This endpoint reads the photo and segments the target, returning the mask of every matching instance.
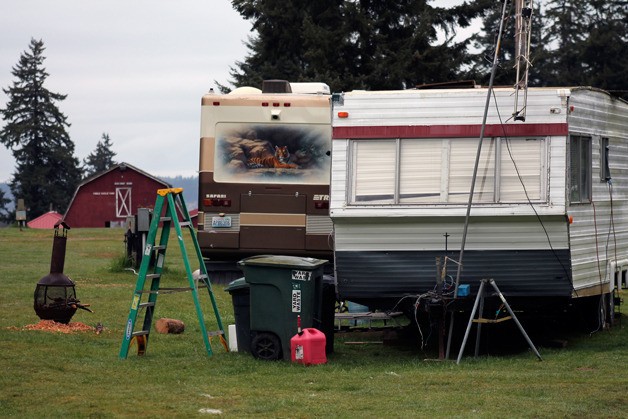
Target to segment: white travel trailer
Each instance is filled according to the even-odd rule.
[[[506,297],[520,303],[519,307],[554,306],[587,300],[594,309],[601,300],[610,311],[614,289],[625,281],[628,268],[628,103],[596,88],[529,88],[525,121],[513,120],[513,88],[496,88],[491,95],[468,226],[460,284],[470,284],[472,296],[483,278],[494,279]],[[436,286],[436,257],[459,258],[474,165],[487,96],[487,88],[349,92],[335,97],[333,113],[332,162],[330,211],[335,233],[335,266],[339,295],[344,298],[382,309],[390,308],[408,295],[425,293]],[[447,272],[455,278],[457,266],[450,264]]]

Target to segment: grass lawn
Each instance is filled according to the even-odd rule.
[[[539,347],[543,362],[527,351],[501,356],[465,357],[459,366],[451,361],[426,361],[434,356],[415,347],[374,344],[357,345],[344,343],[355,338],[336,335],[334,352],[326,365],[306,367],[285,362],[266,362],[253,359],[249,354],[227,353],[217,341],[213,341],[214,355],[209,358],[205,351],[190,293],[160,295],[154,319],[167,316],[185,321],[186,329],[182,335],[161,335],[153,331],[146,356],[138,357],[132,352],[126,360],[117,359],[136,278],[132,273],[114,268],[124,253],[123,229],[75,229],[69,230],[65,273],[76,282],[77,295],[81,302],[91,304],[94,314],[79,310],[72,320],[94,326],[100,322],[106,328],[99,335],[92,331],[64,334],[24,329],[39,320],[33,309],[33,294],[37,281],[49,272],[52,241],[51,230],[23,230],[4,228],[0,233],[0,417],[177,417],[206,416],[220,412],[223,417],[365,417],[628,417],[628,334],[625,316],[612,330],[570,337],[565,349]],[[168,269],[161,286],[185,285],[184,273],[176,243],[171,240],[166,261]],[[234,321],[230,295],[218,284],[214,289],[225,328]],[[214,330],[208,297],[203,301],[209,330]]]

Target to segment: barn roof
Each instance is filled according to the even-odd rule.
[[[27,227],[35,229],[50,229],[54,228],[55,224],[60,221],[63,217],[61,214],[55,211],[51,211],[44,214],[34,219],[27,223]]]
[[[162,184],[167,187],[171,187],[171,185],[161,179],[150,174],[132,165],[125,162],[121,162],[113,166],[109,169],[105,171],[97,173],[87,178],[81,182],[78,186],[77,190],[83,185],[91,182],[117,169],[125,170],[130,169],[135,171]]]
[[[101,177],[105,176],[111,172],[119,169],[122,170],[132,170],[144,176],[164,185],[165,188],[169,188],[173,187],[169,183],[142,170],[132,165],[125,162],[121,162],[113,166],[109,169],[95,174],[89,177],[84,180],[78,185],[70,202],[66,210],[65,217],[72,206],[76,197],[80,190],[84,185],[88,184]]]

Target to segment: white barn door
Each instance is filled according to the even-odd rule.
[[[120,188],[116,188],[116,217],[121,218],[128,217],[132,215],[131,210],[131,188],[129,187]]]

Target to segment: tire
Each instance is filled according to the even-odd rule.
[[[277,360],[281,359],[282,355],[281,343],[279,339],[275,334],[267,332],[259,332],[253,337],[251,344],[251,353],[255,358],[263,360]]]

